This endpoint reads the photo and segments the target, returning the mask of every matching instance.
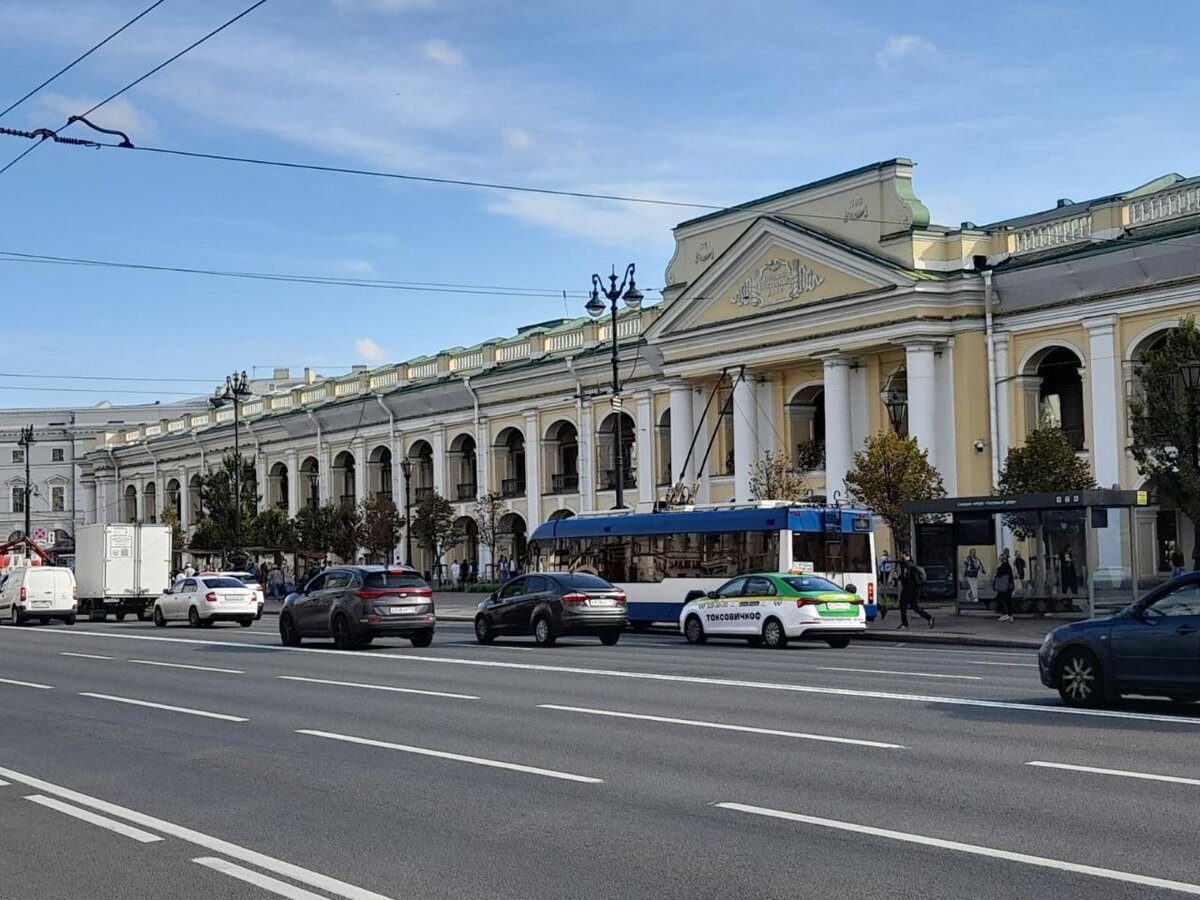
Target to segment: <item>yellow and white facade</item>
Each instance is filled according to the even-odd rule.
[[[627,504],[651,509],[675,481],[697,486],[698,502],[750,501],[751,468],[769,450],[790,453],[815,494],[845,494],[844,475],[867,436],[890,426],[882,396],[889,392],[906,399],[906,429],[928,452],[952,495],[989,494],[1005,456],[1040,420],[1058,423],[1089,461],[1101,486],[1140,487],[1143,483],[1130,454],[1127,410],[1137,356],[1183,316],[1200,310],[1200,241],[1189,234],[1200,221],[1200,180],[1170,175],[1135,190],[985,226],[935,226],[913,190],[911,162],[893,159],[679,224],[661,305],[623,313],[617,325],[624,385],[618,413],[608,389],[611,337],[607,321],[563,320],[520,329],[515,336],[345,376],[267,391],[243,404],[241,447],[256,458],[263,502],[296,511],[303,502],[361,498],[383,491],[403,505],[402,457],[413,459],[412,500],[433,489],[457,503],[466,527],[478,493],[501,490],[509,501],[507,554],[520,553],[522,536],[549,518],[613,506],[614,416],[622,415]],[[185,524],[195,522],[194,481],[232,448],[232,410],[224,409],[110,433],[105,446],[89,455],[84,487],[99,518],[150,517],[145,494],[177,507]],[[1163,541],[1190,533],[1170,510],[1147,514],[1138,526],[1143,559],[1156,566]],[[484,564],[483,547],[461,551]]]

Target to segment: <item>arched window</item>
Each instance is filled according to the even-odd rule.
[[[392,479],[393,475],[392,454],[390,447],[382,444],[371,451],[368,461],[368,483],[367,487],[369,495],[375,498],[393,499],[393,488]]]
[[[353,455],[348,451],[342,451],[333,459],[332,472],[334,479],[333,492],[341,504],[353,507],[357,504],[356,487],[356,461]]]
[[[313,509],[317,508],[320,504],[320,488],[319,461],[314,457],[307,457],[301,464],[300,468],[302,499],[302,503]]]
[[[1061,429],[1071,446],[1077,450],[1085,449],[1084,399],[1081,373],[1082,359],[1072,350],[1063,346],[1054,346],[1040,352],[1030,359],[1025,368],[1027,394],[1034,416],[1027,418],[1029,429],[1050,427]]]
[[[599,479],[598,484],[600,490],[614,490],[616,485],[616,465],[618,451],[623,467],[623,489],[637,488],[637,461],[635,457],[636,433],[636,426],[632,417],[624,412],[609,414],[601,423],[598,437],[597,458]],[[619,451],[617,444],[618,420],[620,424],[620,446]]]
[[[820,384],[803,388],[795,393],[788,404],[788,421],[793,464],[797,470],[802,472],[823,470],[825,466],[825,415],[824,388]]]
[[[507,427],[500,432],[493,447],[496,468],[503,496],[507,498],[512,498],[525,496],[526,490],[525,440],[522,432],[514,427]]]
[[[567,420],[558,420],[551,425],[546,433],[545,447],[550,484],[550,492],[555,494],[576,493],[579,489],[579,480],[578,459],[579,455],[578,432],[575,424]]]
[[[477,467],[477,448],[475,439],[471,434],[458,434],[451,442],[448,458],[455,499],[464,502],[474,501],[480,494]]]

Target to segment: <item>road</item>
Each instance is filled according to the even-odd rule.
[[[862,642],[842,651],[809,644],[772,652],[732,642],[693,647],[668,634],[627,635],[615,648],[585,638],[539,649],[523,638],[476,646],[467,624],[444,624],[428,650],[389,640],[350,654],[316,642],[291,651],[280,647],[269,617],[251,628],[161,629],[135,622],[0,629],[0,898],[476,898],[775,897],[854,898],[1117,898],[1200,894],[1194,836],[1200,829],[1200,711],[1148,699],[1096,714],[1069,710],[1040,685],[1031,652]]]

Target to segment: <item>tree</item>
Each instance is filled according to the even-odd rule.
[[[477,523],[480,541],[488,548],[490,563],[494,568],[496,564],[496,548],[500,534],[500,521],[509,511],[509,504],[501,492],[493,491],[479,496],[475,504],[475,518]]]
[[[1189,394],[1182,377],[1181,364],[1200,360],[1200,333],[1194,317],[1181,318],[1178,326],[1167,333],[1162,341],[1144,352],[1135,372],[1139,390],[1130,403],[1132,431],[1132,452],[1141,474],[1148,477],[1156,492],[1170,499],[1194,523],[1193,554],[1200,548],[1200,469],[1197,465],[1197,398]]]
[[[299,543],[296,524],[285,512],[277,507],[271,507],[261,511],[251,524],[248,541],[253,546],[279,551],[288,551],[297,549]]]
[[[404,518],[391,499],[378,494],[374,499],[363,500],[360,506],[357,543],[375,557],[381,557],[389,563],[393,561],[395,548],[400,538],[401,530],[406,524]]]
[[[295,521],[300,549],[310,554],[323,555],[332,552],[346,562],[353,561],[359,546],[357,536],[359,518],[357,506],[329,501],[317,507],[305,506],[296,514]]]
[[[1010,449],[1001,472],[997,488],[997,494],[1021,494],[1094,489],[1096,485],[1086,461],[1079,458],[1063,431],[1059,427],[1048,426],[1036,429],[1028,436],[1024,445]],[[1004,524],[1018,539],[1025,539],[1035,536],[1039,520],[1038,514],[1015,514],[1004,515]]]
[[[465,536],[456,527],[454,509],[446,498],[439,495],[436,491],[419,504],[411,526],[412,534],[418,545],[429,552],[436,565],[440,566],[443,555],[449,550],[463,542]]]
[[[920,448],[915,438],[901,437],[889,430],[867,438],[864,449],[854,454],[855,468],[846,473],[845,480],[851,498],[869,508],[887,523],[892,533],[894,546],[907,543],[910,518],[901,508],[902,503],[939,498],[945,495],[942,477],[928,459],[928,453]]]
[[[171,528],[172,542],[172,551],[173,557],[177,557],[185,548],[186,544],[184,532],[177,514],[173,507],[167,506],[163,511],[162,518],[163,524],[167,525]]]
[[[787,453],[780,451],[768,451],[752,465],[750,476],[750,489],[754,497],[759,500],[801,501],[811,498],[812,492],[804,478],[796,472]]]
[[[238,537],[244,543],[250,532],[259,499],[254,461],[243,457],[241,461],[240,484],[240,503],[234,501],[234,479],[235,463],[233,455],[225,455],[220,467],[201,478],[199,489],[200,508],[205,512],[193,535],[190,546],[197,549],[216,550],[225,553],[238,550]]]

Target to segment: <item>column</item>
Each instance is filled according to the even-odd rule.
[[[936,462],[937,456],[936,426],[937,418],[937,397],[934,352],[934,343],[927,341],[918,341],[905,344],[909,436],[915,438],[920,448],[927,451],[931,462]]]
[[[1088,337],[1087,383],[1091,393],[1091,421],[1085,431],[1091,455],[1095,480],[1102,490],[1119,486],[1121,476],[1122,439],[1125,432],[1117,411],[1122,386],[1118,378],[1120,370],[1118,353],[1115,345],[1114,316],[1083,320]],[[1122,511],[1111,509],[1108,513],[1108,525],[1096,532],[1098,556],[1095,574],[1096,581],[1103,584],[1120,583],[1124,574],[1125,560],[1122,543]],[[1129,541],[1136,540],[1136,535],[1130,534]]]
[[[1010,393],[1011,389],[1009,366],[1010,345],[1011,335],[1007,333],[995,333],[994,338],[994,352],[995,364],[994,368],[997,427],[996,439],[997,443],[996,452],[1000,468],[1002,469],[1011,445],[1011,435],[1012,431]]]
[[[297,450],[289,450],[286,457],[286,464],[288,473],[286,498],[289,516],[293,516],[299,511],[301,503],[300,499],[301,477],[299,470],[299,455]]]
[[[478,493],[482,495],[491,491],[490,468],[492,450],[487,421],[486,417],[481,417],[476,424],[475,432],[476,442],[476,474]]]
[[[331,486],[332,460],[333,454],[326,442],[318,454],[318,486],[319,502],[323,505],[331,500]]]
[[[652,506],[655,498],[655,446],[652,395],[648,390],[636,394],[636,424],[635,447],[637,455],[636,468],[637,502],[646,507]]]
[[[692,403],[692,388],[685,382],[671,383],[669,396],[670,416],[671,480],[673,484],[681,482],[687,485],[695,484],[696,457],[692,449],[693,435],[695,430]],[[690,449],[693,457],[688,459]]]
[[[541,470],[541,434],[536,410],[525,413],[526,469],[527,524],[527,535],[531,535],[535,528],[541,524],[541,499],[542,493]]]
[[[758,450],[755,458],[760,458],[769,451],[784,450],[790,459],[792,455],[783,434],[785,430],[780,423],[776,423],[776,392],[778,377],[770,375],[758,375],[756,379],[756,434]]]
[[[855,360],[849,366],[850,418],[851,451],[862,450],[870,433],[869,411],[874,394],[874,402],[878,403],[878,389],[870,391],[868,367],[860,360]],[[825,420],[828,422],[828,413]]]
[[[828,502],[834,502],[835,495],[843,500],[847,497],[844,475],[853,467],[853,447],[851,430],[850,361],[844,357],[833,356],[823,358],[823,366],[826,431],[826,494]]]
[[[691,465],[695,472],[698,485],[696,503],[709,503],[711,496],[710,468],[708,464],[701,465],[710,437],[710,420],[706,414],[707,390],[692,390],[693,420],[696,424],[696,442]]]
[[[364,438],[352,443],[350,449],[355,461],[354,480],[354,490],[356,502],[359,503],[368,498],[367,481],[368,465],[366,447]]]
[[[455,502],[456,498],[456,487],[454,488],[455,494],[452,498],[447,485],[447,473],[444,429],[438,428],[431,433],[429,438],[432,450],[433,486],[435,491],[441,496]]]
[[[135,518],[137,522],[147,522],[147,517],[145,499],[145,485],[140,479],[133,482],[135,486],[135,505],[136,513]],[[32,494],[27,499],[27,503],[32,501]]]
[[[746,503],[752,499],[751,482],[752,467],[758,458],[758,448],[756,436],[757,415],[755,403],[755,385],[746,377],[740,377],[734,382],[732,407],[734,442],[734,496],[737,503]]]
[[[595,475],[595,443],[596,439],[593,410],[589,401],[583,401],[579,407],[580,421],[578,439],[578,460],[580,511],[590,511],[595,509],[594,479]]]
[[[934,452],[929,456],[942,476],[945,490],[949,496],[957,495],[957,423],[955,415],[955,386],[953,352],[953,338],[933,354],[935,392],[934,396],[935,424]],[[977,437],[987,438],[986,433],[967,436],[972,441]],[[985,401],[984,409],[989,408]]]

